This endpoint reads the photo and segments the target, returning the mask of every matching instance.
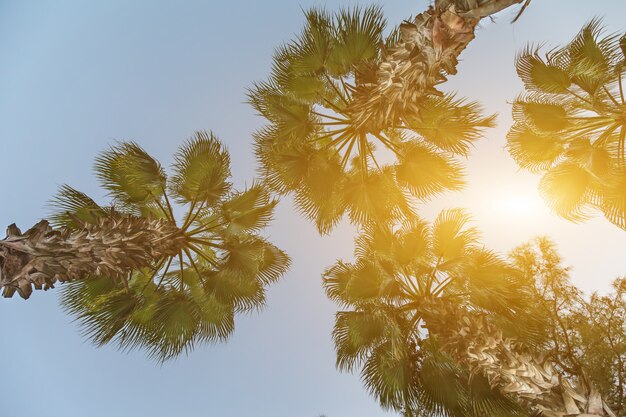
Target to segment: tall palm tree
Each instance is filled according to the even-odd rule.
[[[150,356],[164,360],[189,350],[198,342],[224,340],[234,330],[234,313],[251,310],[263,305],[266,286],[280,278],[290,263],[288,256],[257,233],[270,222],[276,202],[260,184],[255,183],[242,192],[233,191],[230,181],[230,161],[228,153],[212,133],[198,132],[176,152],[172,176],[168,178],[160,164],[135,143],[121,143],[102,153],[96,160],[95,171],[103,186],[114,199],[110,207],[101,206],[86,195],[68,186],[63,186],[52,203],[55,210],[49,221],[43,220],[23,234],[15,225],[9,226],[6,239],[0,241],[0,285],[6,298],[16,293],[27,299],[34,289],[50,289],[58,282],[65,283],[61,299],[66,310],[77,317],[86,335],[99,345],[114,341],[123,349],[144,347]]]
[[[265,177],[276,192],[295,194],[296,204],[305,215],[315,221],[321,233],[328,232],[346,212],[357,225],[373,220],[401,219],[413,214],[409,196],[424,200],[443,191],[459,189],[463,185],[462,168],[456,157],[467,156],[474,141],[479,138],[483,129],[494,125],[494,116],[485,117],[477,104],[438,91],[434,87],[456,71],[457,57],[474,36],[474,29],[481,19],[523,0],[440,0],[425,12],[384,36],[385,21],[379,7],[355,8],[331,14],[322,9],[312,9],[306,12],[306,25],[298,37],[277,49],[269,79],[255,84],[249,91],[249,102],[268,122],[255,136],[257,153]]]
[[[626,230],[626,166],[624,162],[626,135],[626,103],[622,79],[625,69],[626,38],[615,35],[603,36],[600,21],[596,19],[586,24],[570,43],[565,46],[553,49],[541,56],[537,47],[529,46],[517,57],[517,70],[527,90],[515,100],[513,107],[514,124],[508,135],[508,150],[520,167],[542,174],[540,192],[549,206],[560,216],[575,222],[585,220],[597,210],[601,211],[607,219]]]
[[[527,412],[548,417],[581,416],[615,416],[583,374],[571,381],[541,350],[543,322],[534,315],[532,295],[521,272],[491,252],[479,246],[477,229],[466,227],[467,216],[459,209],[441,212],[432,226],[418,220],[407,222],[398,227],[382,224],[368,226],[356,240],[355,260],[350,263],[338,262],[325,273],[324,285],[329,296],[347,309],[338,313],[334,333],[337,352],[337,365],[344,370],[361,366],[361,376],[365,384],[384,406],[400,411],[407,415],[486,416],[523,415]]]

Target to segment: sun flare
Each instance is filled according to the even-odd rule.
[[[490,207],[490,211],[497,215],[510,217],[523,218],[535,217],[537,215],[542,203],[542,201],[538,195],[522,193],[520,192],[505,192],[492,197]]]

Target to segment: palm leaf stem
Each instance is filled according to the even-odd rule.
[[[155,202],[165,216],[169,221],[173,221],[173,219],[170,215],[169,211],[164,207],[159,199],[151,192],[149,193],[155,198]]]
[[[353,86],[349,86],[344,80],[343,77],[339,77],[339,80],[345,93],[347,97],[349,97],[351,96],[351,92],[354,91],[354,87]]]
[[[382,134],[376,133],[371,133],[384,144],[398,156],[402,156],[402,155],[396,145],[392,143],[389,139],[385,138]]]
[[[184,264],[182,254],[182,250],[178,252],[179,263],[180,265],[179,273],[180,279],[180,291],[183,292],[184,290]]]
[[[320,126],[332,126],[341,125],[345,125],[349,124],[349,121],[342,121],[338,122],[320,122],[314,123],[315,125]]]
[[[626,104],[626,100],[625,100],[622,82],[622,72],[620,69],[618,77],[618,83],[620,95],[621,100],[622,104]]]
[[[570,94],[582,101],[585,102],[593,107],[593,105],[592,101],[581,96],[572,90],[570,89],[566,89]]]
[[[204,287],[205,283],[205,282],[195,262],[191,253],[188,248],[184,248],[185,253],[191,264],[197,274],[199,279],[203,285]]]
[[[349,143],[348,147],[341,161],[341,165],[342,169],[346,169],[345,168],[350,156],[351,156],[352,150],[356,141],[356,138],[350,138],[352,139],[348,139],[337,149],[337,153],[340,153],[341,149],[345,146],[346,143]]]
[[[156,276],[158,272],[162,267],[165,262],[165,260],[161,260],[154,268],[151,275],[146,281],[146,282],[142,288],[141,292],[143,295],[143,293],[149,284],[151,281],[152,283],[155,276]]]
[[[325,148],[330,148],[335,146],[341,142],[346,142],[344,141],[349,140],[351,132],[347,129],[341,129],[343,130],[335,131],[336,132],[342,132],[339,135],[326,145],[325,144]],[[343,145],[338,149],[336,150],[338,154],[340,150]]]
[[[342,128],[344,129],[329,130],[325,132],[329,132],[326,134],[307,141],[307,142],[312,143],[320,141],[324,139],[326,139],[333,136],[337,134],[339,134],[348,130],[348,128]]]
[[[608,139],[611,135],[620,125],[619,123],[614,123],[606,129],[597,139],[594,143],[594,147],[603,146]],[[619,148],[619,143],[618,146]]]
[[[189,210],[186,215],[183,224],[181,228],[184,230],[188,227],[190,223],[189,220],[193,213],[196,205],[197,203],[197,197],[194,196],[194,197],[191,203]]]
[[[349,102],[346,97],[344,97],[343,93],[339,90],[332,79],[329,77],[327,73],[324,73],[324,77],[328,83],[332,86],[333,89],[341,99],[344,103],[345,105],[349,105]]]
[[[604,84],[602,87],[606,94],[609,98],[615,105],[619,107],[620,105],[616,99],[614,97],[609,91]]]
[[[189,238],[189,242],[197,243],[220,249],[226,250],[227,248],[226,246],[217,244],[211,241],[197,238]]]
[[[341,118],[325,114],[321,113],[311,110],[311,113],[320,117],[334,120],[339,121],[349,122],[349,120],[345,118]]]
[[[624,140],[626,137],[626,130],[624,130],[624,126],[622,126],[619,132],[619,142],[617,142],[617,156],[622,163],[624,162]]]
[[[194,245],[189,245],[189,249],[191,250],[211,265],[216,268],[219,268],[219,264],[212,259],[210,259],[207,255],[202,252],[202,250]]]
[[[162,184],[161,189],[164,196],[167,208],[170,215],[171,220],[176,227],[176,220],[173,211],[173,209],[166,191],[164,186]]]
[[[195,219],[199,216],[202,211],[204,207],[204,203],[203,201],[195,212],[185,223],[183,227],[183,231],[184,230],[192,224]],[[191,211],[190,209],[190,213],[191,215]]]
[[[185,234],[187,236],[194,236],[198,234],[206,232],[220,227],[224,226],[229,223],[225,221],[209,227],[210,222],[204,223],[200,225],[200,227],[195,228],[190,231],[186,231]]]
[[[158,291],[164,279],[165,278],[173,260],[173,256],[172,256],[168,258],[168,261],[163,273],[161,276],[160,280],[159,280],[155,289],[155,291]]]
[[[324,97],[321,97],[323,101],[327,103],[336,113],[340,114],[345,115],[344,110],[340,108],[335,104],[331,102],[331,101]]]

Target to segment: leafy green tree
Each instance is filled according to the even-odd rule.
[[[512,261],[524,274],[533,293],[532,299],[537,303],[537,313],[546,319],[545,346],[561,371],[571,376],[582,375],[592,381],[606,399],[612,410],[620,417],[626,415],[625,381],[626,373],[626,281],[622,278],[616,279],[613,284],[613,291],[605,295],[594,293],[588,298],[570,282],[569,269],[563,266],[554,244],[546,238],[539,238],[517,248],[511,254]]]
[[[541,56],[537,47],[529,46],[518,55],[517,70],[527,90],[515,100],[513,107],[514,124],[508,135],[508,150],[520,167],[542,174],[539,189],[546,202],[557,214],[571,221],[584,221],[598,209],[607,219],[626,230],[626,167],[624,163],[626,128],[624,114],[626,107],[622,78],[625,70],[626,37],[602,34],[600,21],[595,19],[585,25],[572,41],[565,46],[553,49]]]
[[[276,202],[260,184],[254,184],[242,192],[234,191],[230,183],[230,162],[228,153],[212,133],[198,132],[176,152],[172,175],[168,178],[160,164],[135,143],[121,143],[102,153],[96,160],[95,173],[113,199],[112,206],[102,207],[86,195],[68,186],[63,186],[52,203],[55,213],[50,217],[51,225],[45,219],[23,234],[15,225],[9,226],[7,239],[0,241],[1,286],[5,297],[11,297],[16,291],[24,298],[29,298],[33,289],[50,289],[58,282],[65,282],[60,302],[69,313],[76,316],[85,334],[97,345],[115,342],[123,349],[142,348],[152,357],[162,361],[188,351],[197,343],[225,340],[234,330],[234,314],[262,307],[265,299],[265,287],[280,278],[290,264],[288,256],[258,234],[270,221]],[[177,205],[184,210],[184,215],[177,220]]]

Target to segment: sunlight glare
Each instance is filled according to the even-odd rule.
[[[538,215],[543,203],[539,196],[535,194],[529,194],[506,192],[502,194],[494,196],[491,202],[490,212],[491,211],[499,216],[505,216],[510,218],[525,219],[533,218]]]

